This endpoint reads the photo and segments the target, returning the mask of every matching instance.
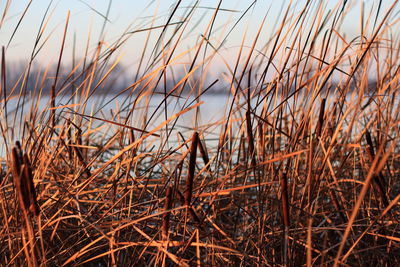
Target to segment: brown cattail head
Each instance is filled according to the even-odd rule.
[[[21,157],[19,156],[19,152],[17,148],[15,146],[12,150],[12,161],[11,166],[12,164],[12,170],[14,182],[17,177],[19,177],[21,169]]]
[[[17,147],[12,148],[12,159],[11,157],[12,163],[11,162],[12,167],[12,171],[14,187],[21,210],[25,211],[25,204],[23,198],[21,187],[21,176],[22,168],[21,164],[22,158],[21,160],[20,154]]]
[[[162,234],[163,240],[167,240],[168,238],[168,234],[170,223],[170,212],[167,212],[163,214],[162,230]],[[173,195],[172,192],[172,188],[173,187],[169,186],[166,191],[166,196],[164,206],[164,211],[167,211],[171,209],[172,205],[172,199]]]
[[[252,166],[255,166],[255,151],[253,133],[251,121],[250,111],[248,110],[246,113],[246,124],[247,134],[249,153],[251,157],[251,162]]]
[[[366,129],[366,133],[365,135],[368,147],[367,148],[368,154],[372,163],[373,159],[374,161],[375,155],[374,147],[371,135],[369,131],[367,130]]]
[[[324,117],[326,102],[326,98],[324,98],[321,103],[319,116],[317,126],[315,132],[317,137],[320,137],[322,132],[324,121]]]
[[[193,186],[194,172],[195,172],[196,158],[199,136],[197,132],[195,132],[192,137],[192,141],[190,149],[190,156],[189,163],[188,176],[186,182],[185,201],[185,205],[190,206],[191,202]]]
[[[200,140],[198,142],[198,147],[201,155],[203,159],[205,165],[207,165],[209,162],[209,158],[208,154],[206,150],[205,144]],[[210,169],[209,166],[207,167],[208,171]]]
[[[287,183],[287,175],[288,174],[284,173],[282,178],[281,179],[281,196],[282,210],[283,220],[285,227],[289,227],[290,226],[289,207]]]
[[[36,193],[33,181],[33,174],[31,165],[28,157],[27,154],[24,154],[23,159],[24,165],[26,166],[25,168],[23,178],[24,176],[24,186],[26,186],[29,198],[29,210],[36,216],[40,215],[39,214],[39,207],[37,201]]]
[[[33,175],[31,165],[27,154],[23,155],[20,143],[16,141],[16,146],[12,150],[12,171],[14,184],[21,211],[25,213],[29,213],[30,212],[36,216],[40,215],[39,214],[39,207],[37,201],[36,194],[33,181]]]

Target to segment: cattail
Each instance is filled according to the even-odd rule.
[[[82,165],[84,167],[84,171],[87,177],[91,177],[91,173],[89,167],[88,167],[86,162],[85,161],[84,156],[82,154],[82,150],[79,148],[75,146],[73,148],[77,157],[79,161]]]
[[[6,69],[5,52],[5,48],[6,47],[2,46],[2,50],[1,69],[1,78],[2,82],[0,87],[2,88],[3,93],[4,107],[5,121],[8,122],[8,118],[7,103],[7,86],[6,73]]]
[[[68,118],[67,120],[67,126],[66,124],[67,132],[67,137],[68,151],[69,157],[72,162],[73,159],[73,149],[71,145],[73,143],[72,138],[72,131],[71,122]]]
[[[33,181],[33,177],[31,165],[27,154],[22,155],[21,146],[19,142],[16,142],[16,146],[12,150],[12,171],[14,184],[18,200],[19,200],[20,208],[22,212],[27,214],[30,212],[36,216],[40,215],[39,214],[39,207],[37,201],[36,194]]]
[[[384,186],[384,178],[381,172],[380,172],[376,175],[374,175],[373,179],[375,186],[375,187],[379,194],[384,205],[384,206],[388,206],[390,204],[389,203]],[[375,157],[375,153],[373,144],[370,132],[366,129],[366,139],[368,146],[367,148],[368,152],[371,162],[374,161]]]
[[[240,137],[240,142],[238,147],[239,149],[238,155],[238,159],[240,159],[242,161],[246,160],[246,156],[245,137],[243,133],[242,133]]]
[[[35,245],[35,236],[32,223],[29,217],[29,213],[33,213],[35,216],[39,216],[39,208],[37,203],[35,190],[34,188],[32,170],[27,154],[23,154],[21,144],[17,141],[15,146],[12,150],[12,170],[14,185],[20,208],[21,214],[24,224],[24,228],[26,232],[29,243],[27,247],[25,247],[25,233],[23,237],[24,251],[29,266],[38,266]]]
[[[61,65],[62,58],[67,32],[69,22],[70,12],[71,11],[68,11],[64,32],[61,48],[59,55],[58,64],[57,63],[56,73],[55,77],[54,82],[51,88],[51,108],[52,108],[50,116],[51,120],[51,124],[54,129],[56,123],[55,112],[55,106],[56,92],[57,82],[59,78],[60,69]]]
[[[251,165],[254,166],[255,166],[256,163],[255,158],[255,150],[253,134],[251,121],[250,112],[251,111],[247,111],[246,114],[246,124],[248,144],[249,152],[251,159]]]
[[[21,200],[20,201],[21,205],[21,209],[25,212],[29,213],[29,209],[31,205],[31,201],[30,192],[28,184],[28,167],[26,164],[22,164],[21,167],[21,172],[19,177],[19,181],[17,189],[19,191]]]
[[[289,207],[288,195],[287,184],[287,175],[288,174],[284,173],[282,178],[280,182],[281,186],[281,194],[282,210],[283,222],[286,228],[290,226]]]
[[[257,126],[258,136],[259,140],[258,145],[258,156],[261,161],[264,159],[265,151],[265,145],[264,132],[264,128],[262,123],[260,121]]]
[[[189,163],[188,176],[186,182],[185,201],[185,205],[189,207],[191,204],[193,185],[194,175],[196,162],[197,146],[198,146],[199,136],[197,132],[195,132],[192,137],[192,143],[190,149],[190,156]]]
[[[196,161],[197,149],[199,141],[199,136],[197,132],[195,132],[192,137],[192,141],[190,149],[189,167],[188,172],[188,176],[186,182],[186,190],[184,196],[180,195],[181,201],[183,197],[184,204],[188,209],[189,213],[195,221],[199,224],[200,228],[202,228],[200,224],[200,220],[196,213],[191,205],[192,194],[193,188],[194,173],[195,171]],[[179,190],[177,193],[180,194]]]
[[[20,154],[17,147],[12,148],[12,171],[14,186],[21,210],[24,210],[25,206],[22,193],[21,190],[21,178],[20,180],[21,174],[21,169],[22,171],[21,164],[21,159]]]
[[[169,186],[166,191],[166,196],[164,205],[164,209],[165,213],[163,215],[162,230],[162,234],[163,240],[167,240],[168,238],[168,234],[170,223],[170,214],[169,210],[171,209],[172,205],[172,188],[173,187]]]
[[[29,206],[27,206],[32,213],[36,216],[40,215],[39,214],[39,207],[37,201],[36,192],[34,186],[33,179],[33,175],[31,165],[28,157],[26,153],[25,155],[24,153],[23,160],[25,167],[23,175],[24,183],[25,187],[26,186],[29,199]]]
[[[288,193],[287,186],[287,173],[285,172],[282,177],[280,182],[281,186],[281,192],[282,214],[284,226],[284,238],[283,257],[284,265],[287,266],[289,248],[288,250],[289,244],[289,228],[290,224],[289,209]]]
[[[205,146],[201,140],[199,140],[198,143],[198,147],[203,160],[205,165],[207,165],[209,163],[209,159]],[[208,171],[210,169],[209,166],[207,167]]]
[[[318,121],[315,132],[317,137],[320,137],[322,132],[324,120],[324,116],[326,103],[326,98],[324,98],[321,103],[319,116]]]
[[[18,150],[15,146],[12,150],[12,172],[14,180],[15,181],[20,174],[21,167],[21,163]]]
[[[135,140],[135,135],[133,130],[131,129],[130,128],[129,135],[129,139],[130,143],[133,143]],[[132,151],[132,158],[136,157],[137,155],[137,146],[135,146]]]
[[[373,161],[375,157],[374,147],[373,144],[370,132],[367,130],[366,129],[366,133],[365,135],[368,147],[367,145],[367,148],[368,154],[370,158],[371,161]]]

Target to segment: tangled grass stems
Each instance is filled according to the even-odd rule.
[[[88,33],[82,60],[75,55],[78,41],[74,38],[71,70],[63,73],[74,15],[66,15],[56,68],[49,66],[36,73],[33,63],[47,45],[48,8],[43,18],[29,61],[22,71],[11,77],[8,50],[32,5],[30,0],[18,18],[9,39],[5,41],[1,55],[1,102],[0,121],[2,157],[0,175],[0,264],[8,266],[75,266],[192,265],[294,266],[298,265],[389,266],[400,265],[399,201],[400,197],[399,114],[399,63],[398,1],[393,1],[385,11],[382,0],[367,13],[363,2],[360,6],[360,35],[353,39],[345,36],[341,24],[352,15],[349,1],[337,1],[330,11],[326,11],[326,1],[306,1],[295,6],[291,0],[283,9],[270,36],[265,34],[272,13],[265,14],[257,27],[240,32],[242,39],[239,47],[229,48],[225,43],[259,5],[255,0],[241,12],[224,7],[225,1],[217,1],[213,7],[204,7],[198,3],[188,6],[177,0],[161,23],[155,14],[143,28],[128,29],[114,41],[107,42],[105,33],[111,2],[106,15],[88,6],[105,20],[99,38],[92,47],[93,35]],[[122,56],[118,55],[134,34],[145,34],[136,74],[116,92]],[[214,62],[222,62],[225,72],[211,79]],[[6,1],[0,27],[7,23],[9,8],[13,1]],[[187,48],[185,43],[198,28],[200,37]],[[211,94],[218,87],[227,89],[224,96]],[[231,21],[219,25],[219,18],[231,16]],[[216,99],[225,99],[217,107],[209,106]],[[200,11],[205,12],[199,23],[196,17]]]

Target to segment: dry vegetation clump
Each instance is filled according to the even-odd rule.
[[[215,23],[220,16],[237,12],[221,8],[221,1],[207,11],[210,19],[203,32],[189,50],[183,43],[186,35],[202,25],[194,24],[200,5],[185,6],[179,1],[173,5],[165,24],[136,30],[148,38],[157,36],[155,46],[145,45],[140,64],[148,60],[147,67],[138,68],[138,74],[123,91],[113,91],[109,80],[120,59],[115,56],[127,40],[127,34],[106,47],[102,41],[80,61],[74,59],[72,71],[63,74],[64,49],[70,33],[68,24],[74,18],[67,15],[56,69],[45,69],[35,74],[31,70],[36,55],[41,52],[46,24],[42,24],[30,63],[13,84],[8,79],[7,43],[3,43],[1,67],[1,126],[3,155],[0,185],[0,264],[6,266],[81,266],[209,265],[278,266],[400,266],[400,261],[400,172],[399,30],[399,18],[397,1],[387,8],[380,2],[367,11],[361,3],[360,35],[352,40],[342,33],[342,24],[351,10],[350,2],[340,1],[328,12],[323,1],[311,1],[295,7],[288,3],[269,38],[265,37],[268,14],[255,33],[243,33],[243,43],[228,54],[236,60],[231,64],[224,53],[224,42],[253,10],[258,3],[253,3],[238,16],[218,29]],[[226,111],[218,120],[202,117],[206,104],[215,96],[207,93],[217,87],[226,89]],[[225,62],[226,71],[218,79],[210,81],[211,64],[216,61]],[[172,70],[180,63],[186,71],[179,78]],[[98,94],[101,90],[109,90],[110,95]],[[151,60],[144,56],[151,52]],[[6,7],[3,18],[8,16]]]

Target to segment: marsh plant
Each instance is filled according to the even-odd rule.
[[[30,58],[19,68],[12,69],[9,51],[32,5],[29,0],[19,14],[9,14],[10,7],[20,1],[8,0],[1,4],[0,36],[1,46],[1,93],[0,264],[4,266],[145,266],[149,265],[214,266],[400,266],[399,200],[400,196],[399,101],[400,39],[398,1],[371,1],[282,1],[279,16],[266,9],[262,17],[252,17],[253,11],[269,4],[250,1],[244,9],[225,8],[229,1],[212,1],[205,7],[201,1],[173,1],[167,13],[147,17],[148,23],[134,29],[130,28],[118,38],[108,39],[104,33],[93,43],[96,37],[88,33],[82,57],[76,56],[76,39],[69,27],[74,18],[69,12],[58,26],[62,34],[56,36],[47,28],[54,6],[52,2],[44,13]],[[123,67],[123,50],[130,48],[126,44],[139,33],[144,49],[135,51],[139,58],[133,75]],[[50,36],[58,39],[57,60],[47,66],[36,59],[47,52],[46,46]],[[214,118],[204,116],[204,108],[215,96],[214,89],[225,94],[224,102],[217,105]],[[1,35],[2,30],[11,21],[16,21],[11,36]],[[356,34],[345,34],[346,22],[359,25]],[[227,45],[232,35],[240,33],[239,44]],[[102,13],[87,3],[96,14],[101,13],[107,30],[108,13]]]

